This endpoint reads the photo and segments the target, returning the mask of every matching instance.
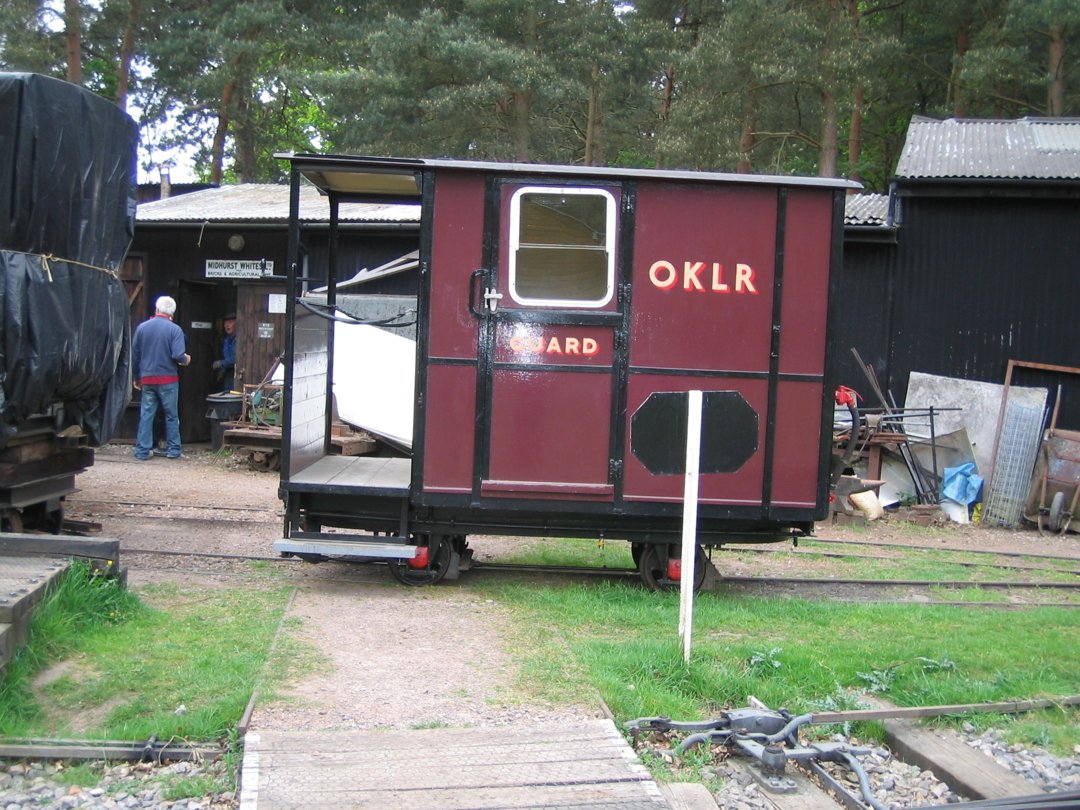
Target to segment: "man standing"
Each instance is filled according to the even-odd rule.
[[[236,357],[236,316],[233,312],[224,316],[223,323],[224,337],[222,343],[221,359],[213,361],[213,369],[218,376],[223,378],[222,392],[229,393],[233,388]]]
[[[167,444],[166,457],[172,459],[180,458],[181,446],[178,401],[179,383],[178,366],[187,366],[192,358],[185,352],[186,340],[182,329],[171,321],[176,309],[176,301],[167,295],[157,298],[155,317],[141,323],[136,329],[133,341],[133,367],[136,374],[135,389],[141,391],[140,415],[134,456],[139,460],[149,459],[154,446],[154,422],[159,406],[164,413]]]

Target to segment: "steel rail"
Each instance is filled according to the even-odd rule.
[[[224,753],[222,749],[214,746],[160,741],[155,737],[142,741],[88,740],[25,738],[12,738],[0,739],[0,758],[11,759],[59,759],[137,761],[153,760],[159,762],[164,759],[179,761],[197,761],[217,759]]]
[[[1014,582],[997,580],[993,581],[971,580],[887,580],[844,578],[817,578],[795,577],[726,575],[720,573],[720,581],[740,583],[747,582],[781,584],[822,585],[856,585],[870,587],[940,587],[954,589],[959,588],[1018,589],[1075,590],[1080,588],[1080,582],[1059,583],[1055,582],[1027,581]]]
[[[993,555],[1007,557],[1029,557],[1035,559],[1044,559],[1080,562],[1080,557],[1071,555],[1056,555],[1027,551],[1009,551],[986,549],[976,549],[951,546],[932,546],[913,544],[892,543],[880,541],[852,540],[814,536],[802,538],[798,542],[807,544],[818,543],[906,549],[929,551],[940,551],[981,555]]]
[[[929,706],[905,707],[890,706],[885,708],[810,713],[809,724],[831,724],[835,723],[871,721],[885,719],[925,718],[977,713],[1010,714],[1022,713],[1041,709],[1080,705],[1080,694],[1060,698]]]
[[[834,559],[846,559],[888,561],[904,560],[902,556],[879,555],[826,551],[800,548],[796,549],[751,547],[741,548],[733,546],[723,548],[727,552],[737,553],[741,552],[767,554],[785,553],[800,556],[816,556]],[[954,560],[941,560],[942,564],[953,565],[964,567],[984,567],[1015,570],[1036,571],[1048,571],[1072,574],[1080,576],[1080,570],[1057,568],[1045,565],[1027,565],[1020,563],[999,564],[991,562],[981,562]],[[1076,562],[1080,563],[1080,559],[1062,558],[1062,561]],[[899,550],[921,549],[921,547],[905,547]],[[925,549],[935,551],[938,549]]]
[[[75,498],[67,497],[64,501],[65,505],[94,504],[102,504],[112,506],[145,507],[150,508],[174,508],[213,511],[226,511],[257,512],[281,509],[281,505],[271,506],[233,506],[159,502],[124,500],[114,500]]]

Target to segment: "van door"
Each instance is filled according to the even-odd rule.
[[[622,449],[621,420],[614,417],[623,402],[623,355],[618,342],[625,334],[622,257],[620,214],[627,192],[618,186],[512,183],[497,186],[497,234],[492,234],[489,262],[475,300],[484,317],[480,332],[480,363],[487,392],[481,396],[482,409],[477,484],[482,498],[612,501],[616,494]]]

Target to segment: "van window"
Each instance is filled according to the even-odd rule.
[[[615,201],[611,193],[602,189],[586,188],[526,187],[517,190],[511,199],[510,222],[509,291],[514,302],[527,306],[602,307],[611,300],[614,279]]]

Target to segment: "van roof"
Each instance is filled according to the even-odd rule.
[[[417,200],[422,192],[419,176],[425,169],[441,169],[492,174],[538,177],[610,180],[617,179],[648,179],[687,182],[811,187],[856,190],[863,186],[847,179],[672,170],[623,168],[527,163],[510,163],[439,159],[418,159],[302,153],[275,154],[278,159],[286,160],[323,193],[354,197],[370,197]]]

